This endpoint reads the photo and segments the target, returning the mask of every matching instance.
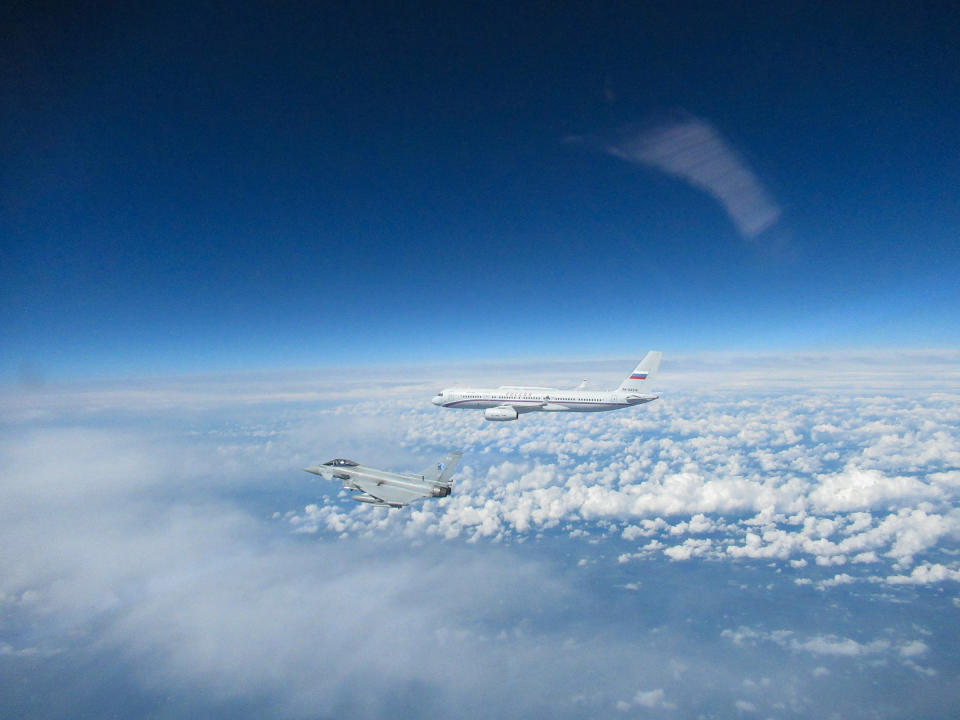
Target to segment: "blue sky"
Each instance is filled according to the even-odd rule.
[[[0,274],[3,334],[0,377],[11,380],[376,363],[386,364],[492,358],[633,356],[651,346],[670,351],[956,347],[960,170],[955,123],[958,98],[957,20],[946,10],[908,6],[699,7],[691,5],[601,6],[543,12],[504,5],[390,8],[191,4],[150,7],[20,6],[5,10],[0,228],[5,258]],[[776,210],[776,221],[751,235],[710,191],[678,173],[611,149],[683,123],[699,123]]]

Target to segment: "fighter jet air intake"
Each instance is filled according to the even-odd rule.
[[[660,396],[645,391],[660,362],[662,352],[650,351],[616,390],[608,391],[589,391],[579,388],[571,390],[538,387],[504,386],[495,389],[465,388],[447,388],[438,393],[432,400],[433,404],[446,408],[473,409],[483,409],[485,420],[498,421],[516,420],[520,414],[536,411],[551,412],[592,412],[613,410],[654,401]]]
[[[442,498],[451,494],[452,476],[462,454],[460,451],[453,451],[442,461],[428,467],[418,474],[399,473],[363,466],[351,460],[339,458],[303,470],[328,479],[342,481],[343,488],[359,492],[351,498],[358,502],[368,503],[378,507],[400,508],[412,502],[431,497]]]

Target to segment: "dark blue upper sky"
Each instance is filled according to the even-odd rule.
[[[326,3],[194,4],[24,4],[3,9],[0,75],[1,378],[61,376],[504,357],[636,355],[653,346],[667,351],[956,346],[960,232],[960,22],[949,4],[764,4],[592,3],[558,9],[551,4],[440,4],[330,9]],[[747,234],[714,192],[653,162],[624,156],[622,142],[679,122],[702,126],[779,212],[776,223]]]

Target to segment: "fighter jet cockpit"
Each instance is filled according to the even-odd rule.
[[[348,459],[337,458],[327,462],[323,464],[327,466],[340,467],[357,467],[358,463]]]

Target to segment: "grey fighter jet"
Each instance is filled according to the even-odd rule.
[[[418,474],[397,473],[363,466],[351,460],[338,458],[316,466],[304,468],[307,472],[332,480],[340,480],[345,489],[359,491],[351,497],[356,501],[371,504],[378,507],[400,508],[412,502],[425,498],[441,498],[450,495],[453,473],[462,455],[461,451],[453,451],[444,460],[428,467]]]

